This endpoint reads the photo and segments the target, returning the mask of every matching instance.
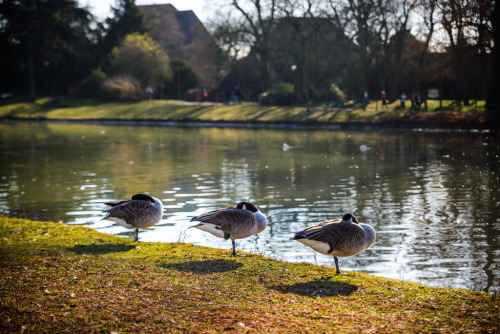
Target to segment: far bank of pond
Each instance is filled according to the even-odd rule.
[[[177,101],[155,100],[132,102],[106,102],[88,99],[51,99],[47,98],[28,102],[13,102],[0,105],[0,120],[46,120],[55,121],[132,122],[146,123],[172,122],[173,125],[230,126],[280,126],[284,127],[301,126],[308,126],[350,128],[387,128],[474,129],[485,129],[496,130],[500,129],[500,120],[483,111],[440,111],[434,106],[428,111],[402,111],[395,102],[386,109],[381,110],[379,102],[372,102],[363,109],[358,105],[346,108],[335,108],[325,105],[313,107],[293,106],[261,106],[254,104],[227,105],[210,103],[198,103]]]

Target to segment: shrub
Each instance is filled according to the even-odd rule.
[[[105,99],[109,100],[120,101],[139,100],[148,98],[147,94],[141,87],[139,81],[132,77],[128,76],[118,76],[109,78],[104,81],[101,88],[101,96]]]
[[[332,83],[328,89],[323,91],[318,98],[318,100],[323,102],[330,101],[340,101],[344,102],[347,101],[347,96],[336,84]]]
[[[294,91],[294,87],[292,84],[284,83],[278,83],[273,85],[271,89],[261,94],[260,103],[264,105],[289,105],[293,104],[296,100],[296,95]]]
[[[99,69],[93,71],[83,79],[80,82],[75,89],[71,91],[71,95],[78,97],[96,97],[99,95],[101,87],[106,78],[106,74],[99,68]]]
[[[160,45],[147,35],[142,35],[138,33],[134,33],[126,36],[117,48],[116,46],[112,52],[112,56],[110,62],[110,73],[113,75],[126,75],[131,76],[138,80],[144,87],[150,86],[157,91],[172,74],[167,53],[162,49]]]
[[[187,90],[195,88],[199,85],[199,81],[197,76],[192,67],[185,61],[181,59],[173,59],[170,63],[173,75],[171,79],[167,81],[167,87],[169,96],[174,96],[178,99],[182,99]]]

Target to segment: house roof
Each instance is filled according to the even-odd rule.
[[[203,25],[195,13],[191,10],[186,10],[180,11],[176,9],[173,5],[169,4],[154,4],[150,5],[143,5],[137,6],[142,9],[148,19],[148,13],[155,12],[170,12],[175,15],[177,21],[180,27],[181,32],[185,35],[185,39],[184,44],[186,45],[190,43],[194,37],[192,32],[192,28],[199,24]]]

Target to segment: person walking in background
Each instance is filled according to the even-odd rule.
[[[151,100],[153,97],[154,92],[153,90],[150,86],[147,86],[145,90]]]
[[[224,103],[225,105],[229,105],[230,103],[231,96],[231,92],[230,91],[226,91],[225,94]]]
[[[415,110],[416,106],[416,97],[415,93],[412,93],[411,98],[411,105],[410,110]]]
[[[385,91],[382,91],[381,93],[382,107],[383,110],[384,106],[388,109],[387,102],[387,96]]]
[[[405,92],[403,92],[400,97],[401,109],[404,110],[405,110],[405,102],[407,98],[407,94],[406,96]]]
[[[241,101],[241,92],[238,87],[235,87],[234,94],[234,101],[235,105],[240,103]]]
[[[419,110],[421,105],[420,92],[419,92],[416,94],[415,103],[416,110]]]

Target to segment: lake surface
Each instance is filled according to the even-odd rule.
[[[0,211],[9,216],[58,221],[89,226],[103,232],[132,237],[134,232],[102,219],[105,201],[125,199],[136,193],[147,193],[161,199],[166,207],[164,218],[159,224],[140,233],[140,241],[183,242],[227,249],[230,255],[231,243],[196,229],[186,230],[192,217],[209,210],[236,204],[243,199],[254,202],[268,218],[270,226],[261,234],[237,242],[237,249],[253,252],[288,261],[304,261],[333,266],[333,258],[319,254],[297,242],[288,240],[296,231],[330,218],[341,218],[344,213],[350,212],[376,229],[378,238],[372,248],[354,257],[339,259],[340,268],[431,285],[456,287],[495,292],[500,290],[500,134],[482,133],[328,131],[134,126],[40,123],[0,124]],[[288,150],[283,150],[283,143],[290,145]],[[369,148],[363,153],[361,144]]]

